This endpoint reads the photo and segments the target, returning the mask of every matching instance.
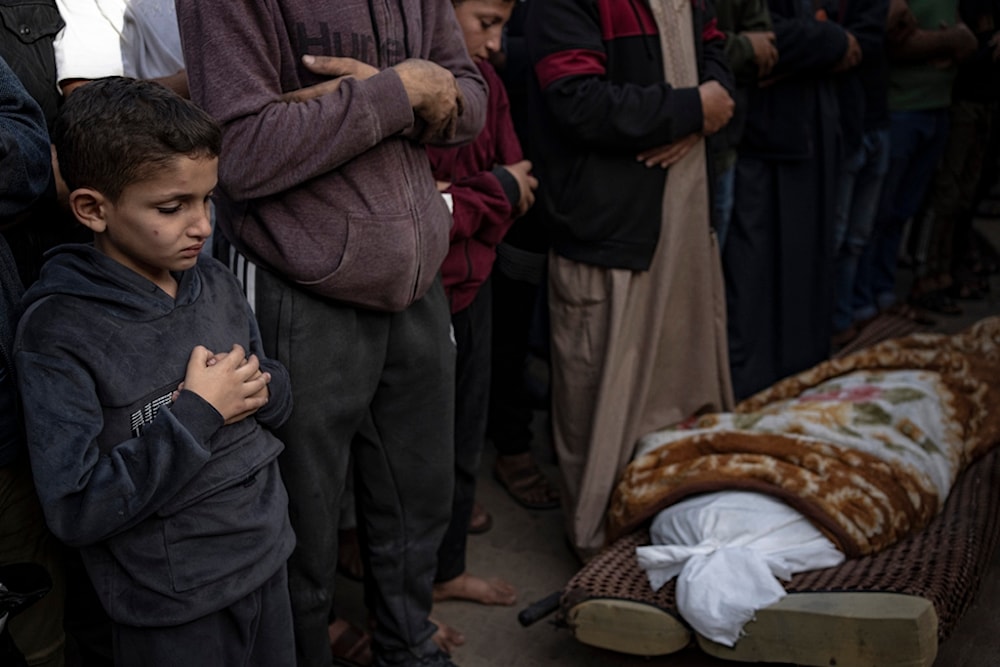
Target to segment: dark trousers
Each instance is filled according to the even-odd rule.
[[[521,454],[529,450],[532,437],[531,426],[534,411],[525,387],[525,371],[530,348],[530,338],[540,292],[540,286],[508,277],[495,269],[490,278],[492,285],[492,343],[488,425],[487,432],[499,455],[506,456]]]
[[[854,285],[854,307],[856,318],[863,319],[875,315],[878,311],[892,306],[896,301],[895,289],[897,262],[905,225],[918,211],[947,142],[949,113],[947,109],[892,112],[890,130],[890,163],[881,194],[872,237],[859,262]]]
[[[971,231],[976,198],[984,168],[998,105],[961,100],[956,100],[950,109],[948,140],[930,186],[925,206],[932,218],[916,248],[915,258],[925,266],[926,270],[917,267],[917,275],[950,274],[955,266],[961,264]]]
[[[828,356],[832,326],[833,292],[832,218],[822,207],[832,199],[823,197],[822,171],[810,163],[770,161],[741,156],[737,164],[736,203],[723,257],[726,285],[730,360],[735,397],[744,398],[785,377],[816,364]]]
[[[247,667],[274,667],[278,665],[294,665],[294,642],[286,572],[284,566],[256,590],[225,608],[185,624],[167,627],[139,628],[117,624],[113,626],[115,664],[120,666],[167,667],[216,667],[224,665],[239,665]]]
[[[62,664],[65,658],[65,634],[63,628],[63,608],[67,604],[65,562],[67,551],[47,529],[42,509],[38,499],[29,465],[27,452],[23,451],[18,459],[10,465],[0,467],[0,564],[35,563],[45,568],[52,581],[52,589],[40,600],[8,620],[7,629],[18,649],[31,660],[31,664],[50,667]],[[6,582],[11,590],[17,590],[10,582]],[[86,573],[81,569],[81,575],[86,579]]]
[[[454,450],[455,454],[455,483],[451,519],[438,553],[437,582],[449,581],[462,574],[466,567],[465,557],[469,523],[475,498],[476,481],[485,440],[487,411],[489,405],[491,345],[491,281],[487,280],[481,287],[470,306],[452,315],[452,323],[457,347]]]
[[[333,608],[339,518],[349,459],[353,458],[359,532],[365,536],[366,596],[375,619],[374,648],[382,663],[406,662],[438,651],[431,638],[436,628],[429,621],[437,551],[449,519],[453,497],[455,347],[449,334],[450,320],[446,298],[439,281],[419,300],[399,313],[376,312],[321,298],[262,269],[256,271],[256,312],[267,354],[283,363],[290,373],[294,405],[290,419],[277,433],[287,447],[278,460],[289,495],[289,514],[298,542],[289,562],[289,585],[294,616],[298,667],[328,667],[331,661],[327,627]]]
[[[833,328],[835,332],[846,331],[855,321],[853,305],[853,288],[861,256],[869,243],[878,208],[882,187],[889,165],[889,132],[887,128],[866,131],[857,150],[844,160],[837,187],[838,195],[835,208],[834,247],[836,262],[836,283]]]

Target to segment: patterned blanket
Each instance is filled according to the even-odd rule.
[[[923,526],[939,511],[958,473],[1000,440],[1000,316],[980,321],[961,334],[949,335],[920,333],[884,342],[842,358],[831,360],[784,380],[740,403],[732,413],[702,415],[679,426],[652,433],[641,440],[638,454],[625,471],[616,490],[608,513],[609,541],[628,533],[665,507],[691,495],[725,489],[755,490],[779,497],[805,515],[849,557],[877,552]]]

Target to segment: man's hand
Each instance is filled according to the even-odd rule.
[[[272,380],[270,374],[260,371],[258,359],[254,354],[247,358],[242,347],[235,344],[229,353],[214,354],[200,344],[192,350],[181,387],[200,396],[222,415],[227,425],[253,414],[268,402],[267,384]]]
[[[748,39],[752,47],[755,61],[758,67],[758,76],[761,78],[768,76],[778,60],[779,54],[776,45],[776,40],[775,33],[771,32],[767,32],[747,31],[740,34]]]
[[[887,20],[887,30],[886,35],[887,41],[891,44],[900,44],[909,38],[918,28],[917,22],[915,16],[909,8],[907,0],[890,0],[889,10]]]
[[[1000,62],[1000,32],[998,32],[990,39],[989,44],[992,49],[992,60],[995,62]]]
[[[658,167],[665,169],[678,162],[690,152],[702,137],[698,134],[693,134],[675,142],[643,151],[637,156],[637,160],[644,163],[647,168]]]
[[[520,216],[525,214],[530,207],[534,204],[535,198],[534,192],[538,185],[538,180],[531,173],[532,163],[526,159],[513,164],[503,166],[515,179],[518,184],[520,192],[520,198],[515,208],[515,215]]]
[[[951,28],[953,43],[953,59],[955,63],[961,62],[973,56],[978,49],[978,41],[975,35],[964,22],[959,21]]]
[[[454,75],[446,69],[430,61],[417,59],[410,59],[393,66],[399,76],[407,93],[414,112],[420,122],[414,138],[423,143],[428,143],[448,141],[454,138],[457,128],[457,122],[463,111],[464,100]]]
[[[728,92],[715,79],[699,85],[699,91],[703,112],[703,134],[708,135],[714,134],[728,123],[733,114],[734,108],[734,103]]]
[[[190,93],[187,74],[184,68],[171,75],[152,79],[170,89],[185,99],[190,99]]]
[[[863,57],[863,53],[859,44],[855,36],[849,31],[845,31],[848,39],[848,44],[845,52],[840,61],[833,68],[833,72],[841,72],[849,70],[861,63]]]
[[[288,102],[302,102],[322,96],[338,89],[343,79],[349,77],[364,81],[380,71],[373,66],[352,58],[305,55],[301,58],[305,67],[313,73],[333,77],[331,80],[286,93],[282,96],[282,100]]]
[[[941,69],[947,69],[953,67],[974,55],[978,49],[978,40],[965,23],[960,21],[953,26],[949,26],[944,21],[940,25],[940,33],[944,35],[947,42],[947,47],[950,51],[949,55],[931,59],[927,62],[932,66]]]

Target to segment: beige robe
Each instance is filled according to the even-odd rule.
[[[727,354],[724,289],[718,250],[710,224],[705,144],[702,140],[681,161],[669,167],[663,203],[661,236],[648,272],[591,266],[551,254],[549,284],[552,345],[553,438],[564,483],[564,508],[570,541],[584,559],[594,554],[605,542],[605,513],[618,478],[631,459],[638,439],[647,433],[681,421],[696,413],[730,409],[733,403]],[[698,83],[690,0],[654,0],[651,4],[660,31],[666,80],[676,87],[696,87]]]

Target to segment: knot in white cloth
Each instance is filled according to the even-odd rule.
[[[678,612],[700,635],[727,646],[733,646],[741,634],[743,625],[753,618],[756,611],[780,600],[787,593],[776,578],[789,579],[794,573],[836,565],[844,560],[843,553],[800,513],[775,498],[751,492],[726,491],[693,497],[663,510],[654,520],[650,530],[652,546],[637,547],[637,559],[655,591],[678,576],[676,595]]]

